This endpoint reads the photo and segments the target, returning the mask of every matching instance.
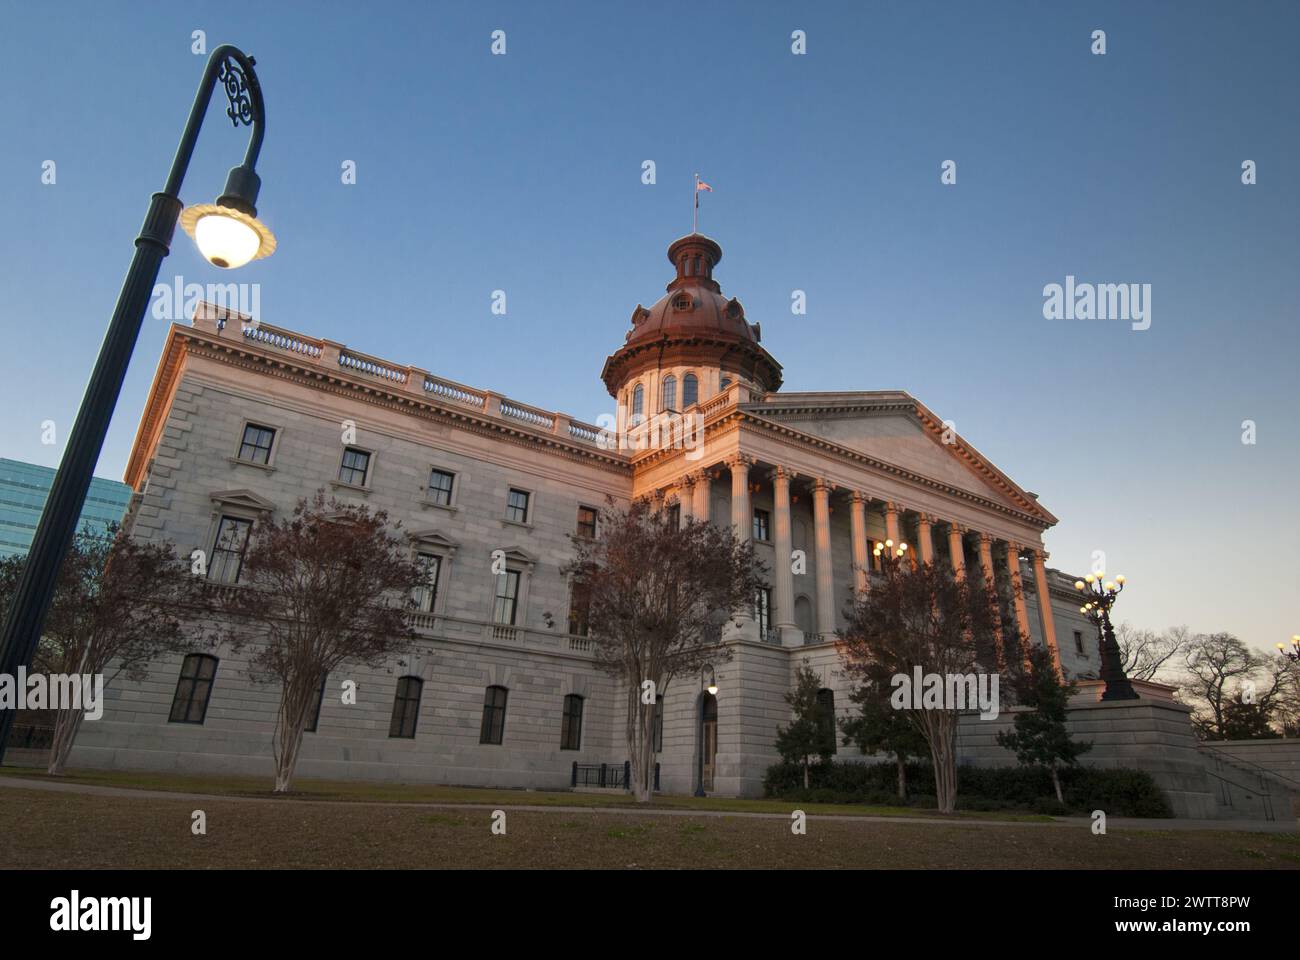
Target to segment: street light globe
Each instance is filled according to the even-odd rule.
[[[1115,582],[1107,581],[1104,585],[1104,589],[1107,591],[1113,591],[1115,588]]]
[[[1121,585],[1125,584],[1125,579],[1126,579],[1124,575],[1116,575],[1115,582]]]
[[[707,687],[706,686],[707,692],[711,695],[716,695],[718,691],[718,687],[715,681],[711,681]]]
[[[1085,583],[1081,580],[1077,580],[1074,585],[1076,589],[1082,591],[1085,587]]]
[[[187,208],[181,213],[180,222],[185,232],[193,238],[200,252],[209,263],[224,269],[233,269],[269,255],[276,249],[276,239],[270,230],[255,217],[233,207],[216,204],[199,204]]]
[[[1093,584],[1095,577],[1091,574],[1086,575],[1084,579],[1087,584]]]

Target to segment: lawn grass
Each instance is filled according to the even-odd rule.
[[[991,829],[961,824],[871,820],[808,821],[806,836],[793,835],[788,820],[745,817],[654,816],[631,811],[507,811],[505,835],[492,834],[490,809],[433,811],[412,806],[308,803],[246,803],[227,798],[198,801],[151,796],[125,797],[6,788],[0,791],[0,822],[23,825],[0,849],[0,869],[427,868],[687,868],[755,869],[814,868],[1281,869],[1300,869],[1300,842],[1294,834],[1248,834],[1212,831],[1118,831],[1097,837],[1087,825],[1050,827],[1010,824]],[[197,836],[190,831],[195,808],[206,814],[206,834]]]
[[[522,790],[379,782],[295,779],[292,797],[300,800],[355,801],[434,804],[439,803],[530,806],[637,807],[636,801],[628,794]],[[270,778],[150,772],[87,770],[72,770],[57,778],[35,768],[0,767],[0,775],[115,787],[222,796],[266,798],[272,796]],[[807,814],[950,818],[933,810],[912,807],[814,803],[799,803],[783,800],[659,795],[652,802],[654,808],[721,811],[788,815],[793,808],[803,809]],[[1053,818],[1019,811],[958,811],[952,818],[1020,822],[1049,822]]]

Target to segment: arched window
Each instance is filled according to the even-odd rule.
[[[818,724],[821,735],[828,748],[829,753],[836,753],[836,724],[834,694],[833,689],[823,688],[818,691],[816,700],[818,711]]]
[[[698,403],[698,380],[694,374],[688,374],[683,378],[682,401],[682,408],[684,409]]]
[[[574,694],[564,696],[561,750],[579,750],[581,746],[581,739],[583,712],[583,697]]]
[[[414,739],[415,734],[423,682],[421,678],[407,675],[399,678],[396,691],[390,726],[389,737]]]
[[[633,390],[632,399],[631,421],[633,425],[639,423],[643,416],[644,412],[644,386],[638,383]]]
[[[672,411],[677,409],[676,404],[677,382],[676,377],[670,374],[663,379],[662,386],[662,409],[666,411]]]
[[[169,717],[170,722],[202,724],[204,721],[218,662],[218,658],[205,654],[190,654],[184,658]]]
[[[723,375],[720,382],[720,388],[723,392],[730,386],[732,381],[729,376]]]

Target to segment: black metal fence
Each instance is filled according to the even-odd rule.
[[[621,764],[585,764],[574,761],[572,765],[571,782],[572,787],[576,788],[580,786],[621,789],[629,790],[631,771],[630,761],[625,761]],[[660,766],[657,762],[654,767],[654,778],[653,789],[657,792],[660,788]]]

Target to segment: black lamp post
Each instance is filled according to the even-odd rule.
[[[260,183],[255,168],[264,135],[265,115],[261,88],[254,70],[254,60],[231,45],[221,45],[210,55],[162,193],[154,193],[135,245],[136,249],[69,438],[0,634],[0,672],[15,676],[18,667],[30,665],[55,589],[60,567],[72,541],[92,476],[161,265],[168,252],[178,217],[209,263],[222,268],[234,268],[275,251],[275,237],[256,217],[255,204]],[[244,162],[230,171],[224,193],[215,203],[182,210],[179,194],[212,93],[219,80],[229,101],[227,115],[234,126],[247,125],[251,130]],[[0,763],[13,724],[13,710],[0,711]]]
[[[704,739],[705,707],[704,693],[706,689],[710,695],[716,695],[718,688],[714,670],[711,664],[704,666],[701,670],[701,693],[699,698],[698,717],[698,733],[697,786],[694,796],[702,798],[706,796],[703,784],[705,737]],[[707,686],[705,679],[706,671],[708,675]]]
[[[1097,626],[1101,661],[1100,677],[1106,683],[1101,700],[1116,700],[1139,699],[1139,695],[1133,688],[1123,668],[1121,652],[1112,627],[1109,612],[1117,596],[1124,589],[1125,577],[1119,574],[1114,581],[1103,582],[1104,573],[1088,574],[1083,580],[1075,581],[1075,587],[1090,599],[1079,609]]]
[[[1280,654],[1295,662],[1300,662],[1300,634],[1296,634],[1291,637],[1291,650],[1287,649],[1285,644],[1278,642],[1276,646]]]

